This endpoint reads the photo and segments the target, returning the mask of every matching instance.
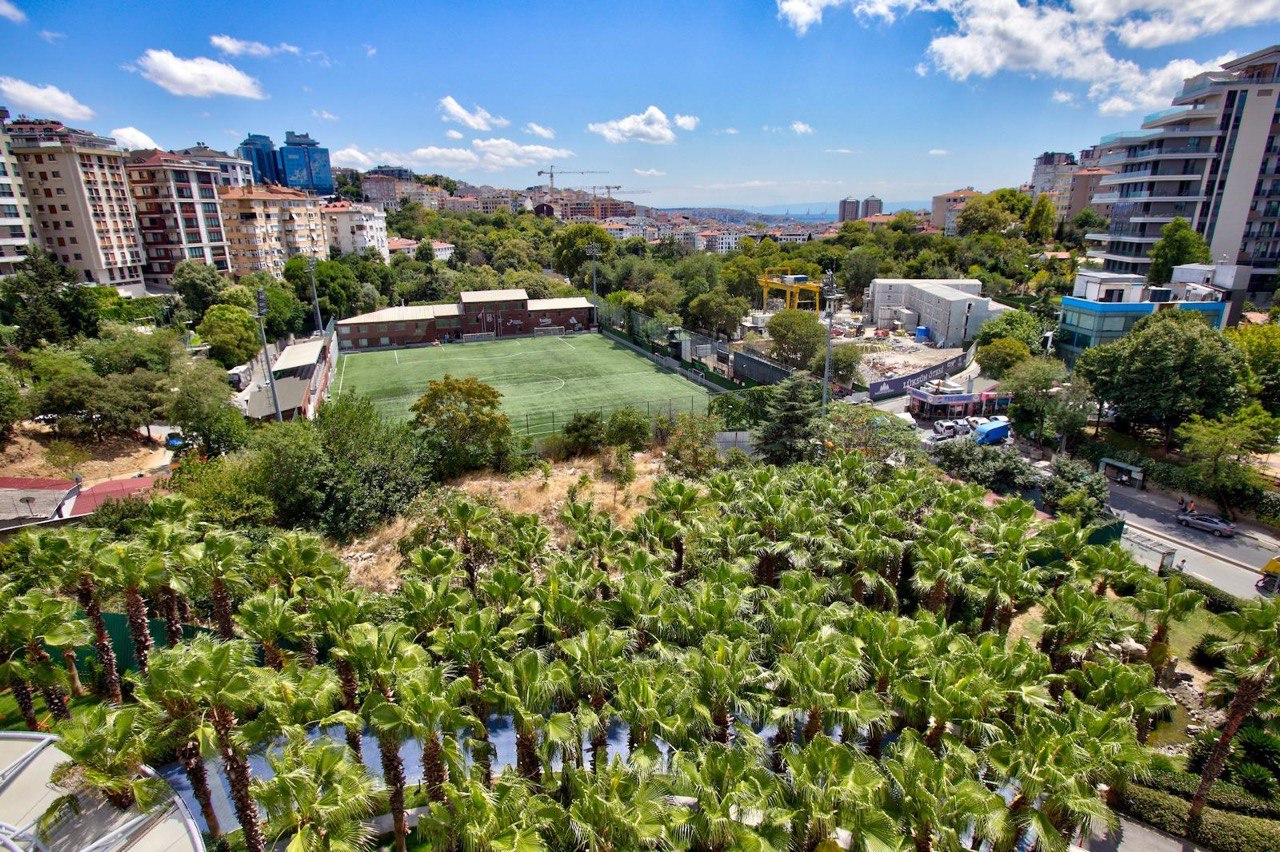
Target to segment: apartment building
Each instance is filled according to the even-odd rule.
[[[166,286],[171,283],[175,267],[183,260],[199,261],[224,273],[230,270],[221,206],[217,191],[219,168],[163,151],[151,149],[131,152],[126,159],[129,186],[137,213],[137,224],[143,250],[143,280],[148,286]]]
[[[195,146],[170,152],[186,159],[205,165],[214,167],[217,171],[216,176],[216,184],[220,186],[245,186],[254,184],[254,176],[253,164],[247,159],[208,147],[202,142],[198,142]]]
[[[330,249],[344,254],[361,253],[369,249],[376,250],[385,262],[389,262],[390,256],[385,213],[376,206],[367,204],[355,204],[344,200],[326,204],[321,210]]]
[[[274,143],[269,136],[262,134],[248,134],[237,149],[236,154],[240,158],[250,162],[254,184],[284,184]]]
[[[1213,259],[1251,267],[1250,296],[1269,294],[1274,287],[1280,252],[1280,47],[1275,45],[1223,64],[1222,69],[1188,78],[1170,108],[1146,115],[1140,130],[1115,133],[1103,138],[1100,144],[1109,150],[1098,163],[1116,173],[1101,179],[1092,203],[1112,205],[1110,230],[1090,237],[1105,241],[1105,247],[1092,252],[1109,272],[1145,274],[1150,265],[1149,253],[1163,226],[1178,216],[1188,220],[1209,242]]]
[[[984,323],[1010,309],[981,295],[982,283],[975,279],[891,279],[877,278],[871,282],[866,295],[865,312],[878,328],[903,330],[912,333],[924,327],[924,336],[942,348],[954,348],[973,338]]]
[[[238,278],[257,271],[265,271],[280,277],[288,259],[297,255],[326,258],[328,242],[318,199],[299,190],[269,184],[243,187],[220,187],[218,192],[222,205],[232,274]]]
[[[1111,204],[1092,204],[1092,198],[1097,193],[1102,178],[1115,174],[1113,170],[1097,167],[1079,167],[1072,173],[1065,191],[1055,193],[1055,213],[1059,222],[1069,221],[1085,209],[1090,208],[1104,218],[1110,218]]]
[[[461,213],[478,212],[480,208],[478,199],[473,196],[448,196],[443,199],[441,209],[448,212]]]
[[[845,222],[855,221],[862,217],[861,208],[861,202],[852,195],[839,201],[837,221],[842,223]]]
[[[286,131],[284,144],[278,152],[281,176],[285,185],[321,196],[332,195],[335,190],[331,167],[329,150],[305,133]]]
[[[1032,176],[1029,186],[1033,197],[1050,192],[1061,191],[1069,182],[1071,174],[1079,167],[1074,154],[1063,152],[1045,152],[1034,159]]]
[[[730,254],[737,249],[741,240],[746,234],[735,232],[714,232],[708,231],[701,234],[705,250],[711,253],[722,254]]]
[[[76,273],[81,282],[114,287],[124,296],[144,295],[143,256],[125,166],[126,154],[116,146],[114,139],[69,127],[59,121],[21,118],[6,126],[13,154],[17,157],[32,209],[31,216],[42,245]]]
[[[864,218],[881,214],[883,211],[883,202],[879,197],[872,195],[865,199],[862,203],[861,214],[860,218]]]
[[[30,244],[36,240],[30,205],[18,159],[14,153],[4,123],[8,116],[8,111],[0,107],[0,278],[13,274],[28,252]]]
[[[479,213],[490,215],[500,212],[512,212],[513,207],[511,194],[505,193],[492,193],[479,196],[478,201]]]
[[[971,199],[981,194],[977,192],[971,186],[932,197],[930,223],[940,230],[944,230],[946,225],[948,212],[956,205],[962,205]]]
[[[413,181],[414,175],[413,171],[406,167],[400,166],[380,165],[368,170],[367,175],[373,175],[391,177],[403,181],[409,182]]]

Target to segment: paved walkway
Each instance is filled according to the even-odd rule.
[[[1113,832],[1098,831],[1083,844],[1082,848],[1091,852],[1209,852],[1187,840],[1170,835],[1144,824],[1120,816],[1120,826]]]

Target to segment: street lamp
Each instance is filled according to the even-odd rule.
[[[318,299],[315,275],[317,260],[315,256],[311,256],[308,260],[309,277],[311,294],[313,301],[313,307],[315,316],[316,334],[322,334],[324,329],[323,327]],[[265,309],[261,310],[265,315]]]
[[[602,253],[599,245],[594,242],[590,242],[585,250],[586,254],[592,259],[592,286],[593,296],[598,297],[596,282],[596,272],[598,264],[598,260]]]
[[[827,336],[824,363],[822,403],[822,415],[826,414],[829,395],[832,342],[832,333],[835,299],[837,293],[834,283],[834,278],[831,270],[826,270],[823,281],[824,282],[823,295],[826,300],[827,314]]]

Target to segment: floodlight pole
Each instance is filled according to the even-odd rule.
[[[824,363],[822,403],[822,413],[825,417],[828,404],[832,345],[832,330],[834,315],[832,308],[832,298],[835,292],[833,284],[831,271],[827,270],[824,280],[824,295],[827,300],[827,333]]]
[[[283,419],[268,350],[268,342],[265,330],[265,318],[267,311],[267,303],[265,289],[260,286],[257,292],[257,298],[258,312],[256,316],[258,320],[263,347],[264,362],[266,366],[266,372],[274,409],[275,418],[279,423]]]
[[[596,274],[598,263],[598,259],[601,254],[601,250],[598,244],[592,242],[588,244],[585,250],[588,256],[592,258],[592,286],[593,296],[598,297],[596,281]]]
[[[316,264],[317,262],[315,256],[310,256],[308,263],[310,288],[313,301],[316,329],[317,333],[323,333],[324,329],[322,321],[318,299],[315,275]]]

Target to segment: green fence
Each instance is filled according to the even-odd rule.
[[[572,416],[579,413],[597,412],[606,420],[613,412],[628,408],[634,408],[642,412],[651,420],[664,416],[672,416],[687,412],[706,414],[709,407],[709,397],[705,394],[691,394],[686,396],[680,396],[650,401],[623,403],[611,406],[596,406],[531,413],[513,418],[511,424],[513,431],[537,439],[559,434]]]

